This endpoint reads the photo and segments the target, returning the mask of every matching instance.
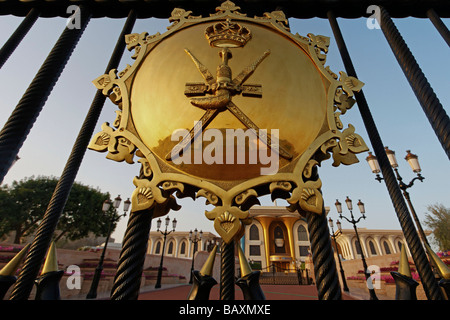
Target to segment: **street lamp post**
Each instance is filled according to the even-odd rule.
[[[161,219],[157,219],[157,231],[158,231],[164,236],[161,257],[160,265],[158,269],[157,281],[155,285],[155,288],[161,288],[161,281],[163,266],[164,253],[166,240],[167,235],[175,231],[177,221],[174,217],[172,224],[173,229],[167,232],[167,228],[170,222],[170,218],[166,216],[165,223],[165,230],[163,233],[160,229],[161,223]]]
[[[397,179],[399,183],[399,188],[401,189],[410,209],[412,215],[423,243],[429,245],[427,239],[412,203],[407,189],[413,186],[416,180],[420,180],[422,183],[425,178],[421,174],[421,168],[418,161],[418,156],[411,153],[410,150],[406,150],[407,154],[405,158],[408,162],[413,171],[418,176],[414,177],[408,184],[404,184],[403,180],[398,171],[398,163],[395,156],[395,152],[391,150],[387,147],[385,147],[386,153],[391,166],[394,170]],[[369,152],[369,155],[366,159],[372,171],[372,172],[376,174],[376,180],[380,182],[384,179],[379,175],[380,171],[378,163],[377,158]]]
[[[341,276],[343,283],[344,291],[349,292],[349,289],[347,285],[344,271],[342,265],[338,250],[337,242],[336,240],[336,236],[334,232],[333,220],[330,217],[328,221],[331,229],[332,235],[331,235],[335,245],[335,249],[337,254],[340,268]],[[341,224],[338,219],[336,223],[338,227],[338,232],[341,232]]]
[[[198,234],[197,235],[198,230],[196,229],[195,229],[193,234],[192,229],[189,234],[189,239],[194,245],[192,259],[191,271],[190,275],[190,279],[189,284],[192,284],[193,282],[194,260],[195,258],[195,253],[197,249],[198,243],[200,241],[201,241],[203,233],[202,231],[199,232],[199,236],[197,236]]]
[[[342,215],[342,205],[337,199],[335,205],[339,214],[341,219],[343,218],[353,225],[361,255],[361,257],[363,264],[364,272],[367,284],[369,284],[368,279],[370,278],[370,274],[368,272],[368,267],[365,258],[363,250],[356,225],[359,223],[362,218],[366,219],[365,212],[364,202],[363,204],[360,199],[357,204],[362,215],[356,221],[352,213],[353,209],[351,198],[350,200],[348,196],[345,201],[347,205],[348,211],[349,209],[351,216],[351,220]],[[371,289],[368,285],[370,296],[370,300],[378,300],[373,287]]]
[[[122,217],[126,216],[126,212],[128,211],[131,202],[128,198],[124,203],[124,213],[116,217],[112,216],[110,218],[108,230],[107,235],[100,259],[98,264],[95,270],[94,276],[92,281],[90,289],[85,299],[95,299],[97,296],[97,291],[98,285],[101,275],[103,268],[103,264],[108,242],[109,242],[110,237],[112,230],[112,225],[116,222]],[[105,200],[102,207],[102,211],[106,214],[106,213],[110,208],[112,203],[115,209],[119,208],[121,201],[120,195],[115,198],[113,204],[110,199]]]

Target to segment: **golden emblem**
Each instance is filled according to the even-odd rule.
[[[364,83],[341,72],[337,75],[325,65],[329,42],[329,37],[310,34],[306,37],[290,33],[286,18],[281,11],[266,13],[261,17],[248,18],[232,1],[226,1],[208,17],[197,17],[182,9],[175,9],[170,20],[172,24],[164,34],[149,35],[145,33],[128,35],[125,39],[129,50],[134,50],[134,63],[120,72],[113,70],[92,82],[119,107],[112,129],[108,123],[102,124],[102,130],[93,137],[89,149],[108,153],[107,158],[130,163],[137,157],[142,166],[141,175],[133,180],[136,189],[132,197],[132,211],[146,210],[156,205],[161,216],[169,209],[177,209],[175,197],[203,197],[216,208],[205,213],[207,218],[214,221],[215,229],[227,244],[242,235],[242,225],[250,222],[248,209],[258,202],[258,197],[266,194],[287,199],[292,211],[322,213],[323,203],[320,180],[314,172],[317,165],[332,155],[334,166],[359,162],[354,154],[366,151],[367,146],[351,124],[345,129],[340,117],[354,105],[353,93],[360,90]]]
[[[203,129],[215,118],[217,114],[227,109],[249,129],[253,129],[258,137],[260,129],[232,102],[232,96],[240,93],[244,96],[261,97],[262,95],[261,85],[249,85],[243,84],[254,72],[260,63],[270,54],[269,50],[265,51],[258,59],[244,69],[236,78],[232,79],[232,71],[227,61],[232,58],[232,54],[229,48],[244,47],[247,42],[251,39],[251,33],[249,29],[227,19],[225,22],[220,22],[209,27],[205,30],[205,34],[211,46],[215,47],[222,48],[219,52],[222,62],[217,68],[215,80],[212,74],[188,49],[184,49],[190,57],[203,77],[206,83],[186,83],[185,95],[189,97],[210,93],[214,95],[203,98],[191,98],[191,104],[206,111],[198,122]],[[166,156],[167,161],[172,159],[171,154],[179,154],[193,141],[196,130],[192,128],[179,144]],[[280,146],[280,155],[288,159],[293,157]],[[262,141],[270,147],[272,142],[269,136],[264,136]]]

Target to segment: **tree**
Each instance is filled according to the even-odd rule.
[[[24,179],[18,182],[14,181],[11,186],[5,185],[0,187],[0,237],[12,231],[16,232],[14,242],[19,244],[22,238],[33,233],[37,228],[44,215],[57,183],[58,179],[54,177],[40,177],[36,178],[32,177]],[[110,198],[109,193],[103,193],[99,190],[75,182],[72,187],[70,194],[57,226],[57,230],[55,233],[56,241],[63,237],[69,240],[75,240],[87,237],[90,231],[96,236],[106,236],[111,218],[118,218],[117,210],[111,206],[110,210],[105,213],[102,210],[102,205],[105,200]],[[116,227],[116,221],[112,226],[112,231]]]
[[[433,230],[433,233],[438,246],[440,251],[450,250],[450,209],[441,204],[434,204],[427,207],[429,214],[425,214],[426,219],[425,222],[426,225]]]

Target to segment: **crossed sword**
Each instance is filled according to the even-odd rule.
[[[269,50],[264,52],[256,61],[242,70],[240,74],[231,81],[219,79],[220,68],[228,70],[231,78],[231,70],[228,64],[228,59],[232,56],[228,48],[223,48],[220,54],[224,62],[218,67],[217,74],[217,79],[215,79],[209,70],[187,49],[184,51],[189,55],[204,79],[206,83],[186,83],[185,95],[189,97],[196,96],[203,96],[207,93],[214,93],[214,96],[202,98],[192,98],[190,103],[206,111],[198,122],[196,122],[194,126],[190,131],[166,156],[166,160],[172,160],[172,155],[179,155],[192,143],[195,138],[196,133],[201,132],[206,128],[219,113],[227,109],[243,124],[249,129],[253,130],[258,138],[265,143],[268,147],[272,146],[270,137],[264,132],[260,132],[258,126],[239,109],[231,100],[231,96],[240,92],[244,96],[262,97],[261,85],[247,85],[243,84],[254,72],[261,62],[270,54]],[[281,146],[279,146],[278,154],[288,160],[292,159],[292,155]]]

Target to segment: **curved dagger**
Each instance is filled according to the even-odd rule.
[[[207,69],[207,67],[202,64],[190,51],[189,49],[185,48],[185,52],[189,55],[199,71],[207,83],[210,85],[214,84],[216,81],[214,78],[214,77],[211,72]]]
[[[227,108],[243,124],[248,128],[254,130],[257,137],[269,147],[271,148],[272,146],[271,140],[270,136],[260,131],[256,124],[251,121],[234,103],[230,101],[227,106]],[[279,144],[279,152],[278,150],[279,155],[288,160],[292,159],[292,155],[288,152]]]
[[[207,127],[216,116],[219,112],[219,109],[208,109],[201,118],[194,126],[186,136],[166,155],[166,160],[169,161],[173,160],[172,158],[172,154],[177,155],[181,155],[181,153],[185,151],[186,148],[190,146],[191,142],[195,139],[195,133],[199,132],[201,133],[205,127]],[[198,127],[201,126],[201,128]]]
[[[240,74],[233,79],[232,82],[234,85],[238,86],[245,82],[254,72],[261,62],[270,54],[270,50],[267,50],[254,62],[250,65],[243,69]]]
[[[272,148],[271,137],[260,131],[258,127],[231,101],[231,96],[229,91],[225,89],[216,92],[215,96],[211,97],[192,99],[191,104],[198,107],[207,110],[202,117],[194,126],[190,131],[166,156],[166,160],[172,160],[172,154],[179,154],[185,151],[185,150],[195,138],[195,133],[203,131],[216,116],[225,106],[242,123],[248,128],[254,130],[258,138]],[[262,61],[270,54],[270,50],[267,50],[254,62],[242,70],[240,74],[232,80],[232,84],[237,88],[241,85],[251,76]],[[187,49],[184,51],[189,55],[209,87],[216,82],[211,72]],[[289,160],[292,159],[292,155],[279,145],[279,155]],[[205,88],[204,94],[209,90]],[[196,84],[188,84],[196,86]]]

